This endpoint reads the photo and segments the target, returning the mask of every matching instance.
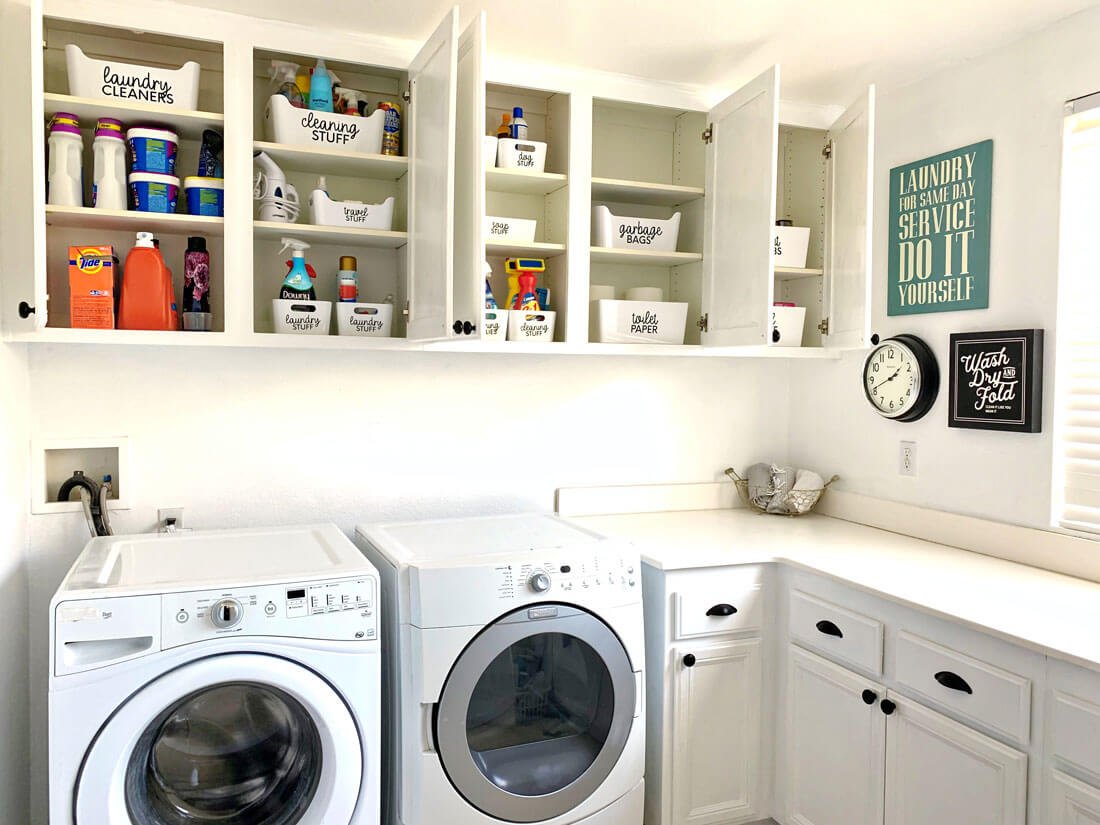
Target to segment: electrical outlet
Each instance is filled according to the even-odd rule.
[[[175,508],[158,508],[158,532],[164,532],[183,530],[183,518],[184,508],[179,507]]]
[[[904,476],[916,476],[917,473],[916,468],[916,442],[908,441],[901,441],[899,455],[899,473]]]

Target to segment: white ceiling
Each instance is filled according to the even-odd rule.
[[[1096,4],[1096,0],[920,0],[903,4],[892,0],[548,0],[460,0],[462,24],[483,8],[488,12],[489,50],[503,55],[733,89],[773,63],[781,62],[784,100],[846,104],[870,81],[885,87],[904,85],[942,67],[1007,43],[1080,10]],[[190,3],[272,18],[419,40],[425,39],[452,4],[452,0],[326,0],[311,3],[289,0],[183,0]]]

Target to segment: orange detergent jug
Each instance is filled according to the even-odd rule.
[[[119,313],[118,328],[134,330],[172,330],[172,305],[173,297],[172,276],[153,240],[152,233],[138,232],[135,246],[128,253],[124,266]]]

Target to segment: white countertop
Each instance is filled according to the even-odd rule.
[[[831,517],[812,514],[793,518],[765,515],[744,509],[705,510],[578,517],[571,519],[582,526],[631,541],[648,564],[668,570],[768,562],[785,563],[838,579],[879,595],[941,615],[1046,654],[1100,669],[1100,584]]]

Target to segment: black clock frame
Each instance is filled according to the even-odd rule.
[[[925,342],[917,336],[908,334],[901,334],[884,340],[874,347],[864,363],[861,373],[861,380],[865,396],[877,413],[888,420],[907,423],[916,421],[925,416],[932,408],[937,398],[940,384],[940,372],[935,356]],[[883,414],[874,403],[866,384],[866,376],[871,360],[876,352],[892,342],[903,345],[911,351],[916,359],[921,379],[921,384],[916,401],[908,411],[898,416],[891,416]]]

